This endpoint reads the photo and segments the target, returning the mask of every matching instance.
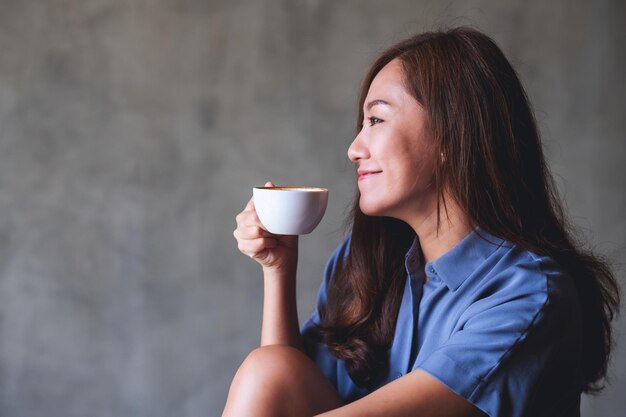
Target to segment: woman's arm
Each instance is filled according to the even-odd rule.
[[[264,292],[263,315],[261,337],[261,346],[276,344],[291,346],[301,350],[303,348],[297,312],[296,295],[296,264],[287,270],[280,270],[264,269]]]
[[[319,415],[319,417],[376,417],[380,416],[399,417],[413,417],[417,416],[438,417],[465,417],[484,416],[485,414],[465,399],[452,391],[442,383],[429,374],[418,369],[384,386],[359,400],[334,410]]]
[[[253,199],[251,199],[243,211],[236,217],[237,227],[233,234],[237,240],[240,251],[255,260],[263,267],[264,283],[264,296],[261,341],[261,346],[277,344],[291,346],[302,350],[302,343],[298,321],[296,303],[296,276],[298,252],[298,236],[273,235],[264,229],[255,210]],[[268,182],[266,186],[273,185]]]

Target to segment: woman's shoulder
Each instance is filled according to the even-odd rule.
[[[523,307],[527,319],[532,320],[548,307],[553,317],[556,310],[568,314],[577,309],[578,298],[572,277],[553,257],[536,253],[509,241],[499,238],[477,229],[449,252],[431,264],[426,264],[426,274],[435,274],[444,281],[451,291],[450,296],[463,299],[467,302],[476,303],[475,307],[491,308],[505,304],[510,307]]]
[[[535,304],[538,313],[561,316],[574,314],[579,308],[576,288],[572,276],[551,256],[538,254],[530,250],[522,248],[518,245],[505,241],[494,254],[493,265],[493,271],[487,284],[511,297]]]

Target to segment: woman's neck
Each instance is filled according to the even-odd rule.
[[[447,198],[445,206],[441,203],[440,222],[437,221],[437,206],[425,216],[417,216],[413,219],[407,222],[414,230],[417,234],[424,257],[425,263],[431,262],[443,255],[455,246],[474,229],[470,224],[468,217],[460,208],[452,198]]]

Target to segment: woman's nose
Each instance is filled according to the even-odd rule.
[[[355,138],[349,148],[347,153],[348,157],[352,162],[356,162],[360,160],[368,157],[368,152],[363,140],[362,134],[362,130]]]

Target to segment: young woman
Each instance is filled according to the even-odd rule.
[[[606,372],[611,344],[611,321],[619,305],[618,287],[608,267],[596,256],[579,248],[570,231],[545,162],[537,129],[527,98],[515,71],[492,40],[476,30],[462,28],[420,34],[388,48],[373,64],[364,81],[359,104],[358,133],[347,153],[356,166],[358,187],[350,234],[330,258],[318,298],[318,308],[300,331],[295,306],[297,237],[271,235],[263,229],[251,201],[237,219],[235,234],[240,250],[262,264],[265,287],[261,347],[249,354],[234,378],[223,416],[432,416],[579,416],[580,393],[599,391]]]

